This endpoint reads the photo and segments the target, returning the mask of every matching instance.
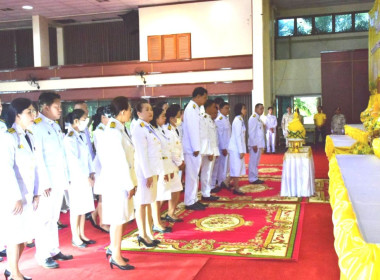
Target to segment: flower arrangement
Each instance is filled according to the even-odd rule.
[[[288,138],[292,138],[305,139],[306,137],[306,131],[299,118],[299,116],[297,112],[296,113],[295,111],[293,120],[289,123],[288,128]]]
[[[371,146],[367,144],[365,144],[358,142],[357,145],[356,143],[352,149],[352,154],[363,155],[374,154],[374,152]]]

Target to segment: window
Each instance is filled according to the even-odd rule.
[[[159,61],[181,59],[191,59],[191,33],[185,33],[183,34],[157,35],[153,36],[148,36],[148,61]]]
[[[307,17],[303,18],[297,18],[297,35],[311,35],[312,33],[312,17]]]
[[[335,32],[347,32],[352,31],[352,14],[346,14],[342,15],[335,15]]]
[[[355,16],[355,31],[368,31],[369,27],[369,17],[368,13],[356,13]]]
[[[332,20],[332,15],[327,15],[329,16],[321,16],[315,17],[315,33],[317,34],[321,34],[330,33],[333,31]]]
[[[278,36],[282,37],[289,36],[293,36],[294,34],[294,18],[290,18],[292,19],[282,19],[278,20]]]

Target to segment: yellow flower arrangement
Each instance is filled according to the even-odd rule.
[[[288,130],[288,138],[298,138],[305,139],[306,137],[306,131],[299,118],[299,116],[297,112],[296,113],[295,111],[293,120],[289,123]]]

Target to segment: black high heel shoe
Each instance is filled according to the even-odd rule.
[[[145,239],[140,236],[137,236],[137,238],[139,246],[140,246],[140,243],[142,243],[147,247],[156,247],[157,245],[156,243],[152,242],[153,243],[148,243]]]
[[[112,258],[112,251],[108,248],[107,247],[106,254],[106,259],[109,260],[107,259],[111,256]],[[127,258],[122,257],[125,262],[129,262],[129,259]]]
[[[9,278],[11,276],[11,272],[6,269],[4,272],[5,279],[8,280],[8,277],[9,279],[10,280],[12,280],[12,278]],[[26,280],[32,280],[32,279],[31,277],[23,276],[23,279]]]
[[[124,265],[120,265],[115,262],[111,256],[110,261],[110,266],[112,270],[114,265],[120,269],[123,270],[133,270],[135,267],[131,265],[128,264]]]

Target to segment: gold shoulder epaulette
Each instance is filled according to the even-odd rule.
[[[14,133],[17,131],[13,128],[9,128],[7,131],[12,134],[13,133]]]
[[[111,122],[110,127],[111,128],[115,128],[116,127],[116,123],[115,122]]]
[[[54,122],[57,124],[59,124],[59,121],[57,120]]]
[[[70,135],[70,137],[74,135],[74,132],[72,130],[68,135],[69,137]]]
[[[38,117],[40,118],[35,119],[34,122],[36,124],[40,123],[42,120],[42,118]]]
[[[6,123],[5,122],[5,120],[0,118],[0,122]]]
[[[169,125],[168,128],[168,130],[171,130],[171,125]]]
[[[256,116],[256,114],[251,115],[255,118]]]
[[[140,124],[141,127],[144,127],[145,125],[144,121],[143,123],[142,121]]]
[[[207,118],[207,115],[204,115],[204,118]]]
[[[193,108],[196,109],[196,105],[194,104],[193,103]]]
[[[244,120],[240,117],[238,118],[242,121]]]
[[[224,118],[221,116],[218,118],[221,120]]]

